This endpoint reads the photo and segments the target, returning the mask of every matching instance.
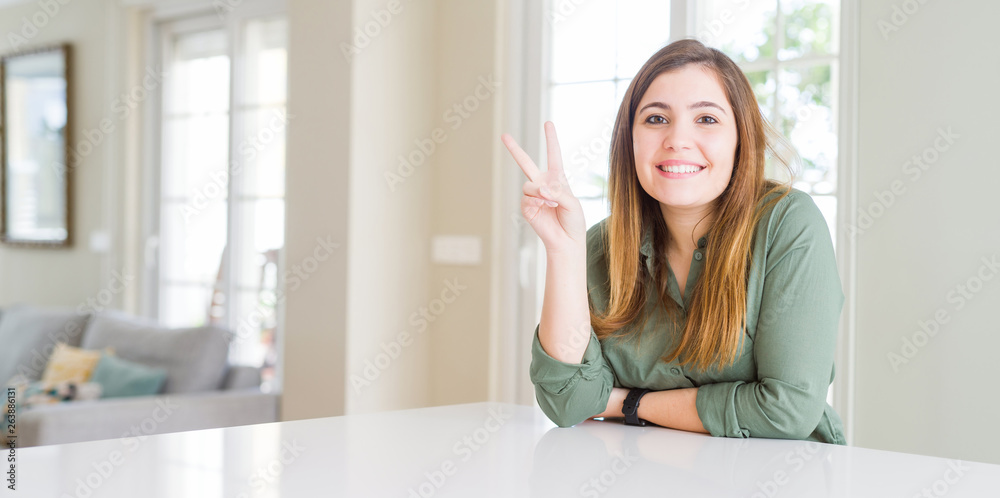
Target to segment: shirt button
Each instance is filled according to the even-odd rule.
[[[681,371],[680,369],[676,367],[672,367],[670,370],[672,374],[678,375],[682,372]]]
[[[697,261],[701,261],[703,258],[703,256],[701,252],[697,252],[697,250],[694,255],[694,257]]]
[[[704,237],[703,237],[698,240],[698,244],[697,244],[699,248],[704,248],[707,244],[707,239]]]

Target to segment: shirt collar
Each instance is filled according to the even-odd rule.
[[[652,223],[648,222],[644,224],[640,248],[640,253],[645,256],[647,260],[651,260],[653,255],[653,239],[654,229]],[[698,248],[703,250],[707,245],[708,237],[708,233],[697,241]]]
[[[640,249],[641,254],[642,254],[648,258],[653,255],[653,234],[654,230],[650,222],[645,223],[643,228]]]

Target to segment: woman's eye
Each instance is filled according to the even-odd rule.
[[[714,124],[718,122],[714,117],[708,116],[704,116],[698,119],[700,123],[700,120],[705,119],[712,120],[706,124]]]
[[[662,116],[657,115],[653,115],[653,116],[648,117],[646,121],[648,123],[665,123],[666,119]],[[654,121],[656,120],[662,120],[660,121]]]

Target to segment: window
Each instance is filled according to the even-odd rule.
[[[752,84],[763,114],[780,130],[800,155],[803,163],[792,184],[797,188],[811,194],[826,218],[833,238],[836,242],[837,128],[837,81],[839,42],[839,0],[708,0],[695,2],[643,0],[597,0],[583,3],[554,1],[546,18],[551,50],[551,61],[548,78],[548,117],[557,124],[565,169],[573,191],[583,203],[588,228],[610,214],[605,196],[611,135],[617,110],[629,82],[648,57],[670,41],[691,36],[726,53],[738,63]],[[784,180],[779,173],[769,168],[769,176]],[[671,32],[671,27],[683,26],[687,32]],[[693,25],[671,20],[692,18]]]
[[[275,306],[281,252],[284,245],[284,194],[286,103],[287,22],[282,16],[227,18],[214,15],[160,24],[160,54],[165,77],[159,118],[159,182],[158,223],[152,239],[158,250],[158,263],[152,271],[153,290],[148,297],[149,306],[162,324],[178,327],[212,324],[235,332],[230,353],[231,363],[262,366],[266,388],[272,380],[277,357],[276,342],[280,314]]]
[[[581,200],[588,229],[609,215],[609,206],[606,197],[610,142],[618,107],[633,76],[650,55],[670,41],[671,2],[656,0],[598,0],[589,2],[554,2],[552,15],[548,16],[552,51],[548,89],[549,117],[557,126],[565,171],[573,192]]]
[[[791,143],[800,156],[802,164],[793,181],[794,187],[810,194],[823,213],[831,230],[831,237],[836,245],[838,122],[839,0],[709,0],[697,2],[695,36],[704,43],[720,49],[738,63],[751,82],[763,113]]]

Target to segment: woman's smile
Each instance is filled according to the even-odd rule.
[[[658,163],[656,166],[662,177],[673,179],[683,179],[695,177],[707,167],[692,162],[679,160],[668,160]]]

